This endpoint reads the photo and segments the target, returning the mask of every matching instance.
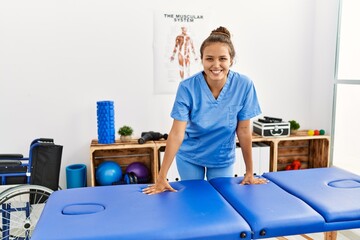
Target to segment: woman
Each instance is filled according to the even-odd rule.
[[[246,167],[246,173],[241,184],[256,184],[265,183],[263,179],[254,178],[252,166],[252,139],[250,125],[250,119],[260,114],[261,112],[253,82],[245,76],[230,70],[234,60],[235,52],[231,39],[230,33],[225,27],[220,27],[211,32],[210,36],[202,43],[200,51],[203,67],[202,71],[183,81],[179,85],[175,101],[171,114],[174,121],[168,137],[162,165],[155,184],[144,189],[143,192],[147,194],[154,194],[166,191],[175,191],[168,182],[166,176],[175,156],[177,165],[181,180],[198,179],[204,179],[206,174],[207,180],[217,177],[232,177],[235,159],[236,135],[239,141]]]

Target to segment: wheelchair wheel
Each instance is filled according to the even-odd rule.
[[[0,210],[1,214],[0,231],[0,239],[7,240],[26,240],[30,239],[39,218],[46,203],[53,190],[39,185],[21,185],[12,187],[0,193]]]

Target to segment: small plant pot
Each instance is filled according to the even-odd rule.
[[[122,142],[126,142],[131,141],[132,137],[130,136],[125,136],[121,135],[120,137],[120,141]]]
[[[296,135],[298,132],[298,130],[290,130],[290,134],[292,135]]]

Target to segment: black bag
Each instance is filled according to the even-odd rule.
[[[62,152],[63,146],[50,143],[41,143],[33,148],[32,151],[31,181],[30,183],[34,185],[39,185],[47,187],[55,191],[58,190],[59,184],[59,177],[61,162]]]

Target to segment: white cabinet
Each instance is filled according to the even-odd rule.
[[[270,168],[270,146],[264,143],[260,142],[254,142],[253,141],[252,146],[253,171],[255,175],[261,175],[266,172],[269,172]],[[246,171],[245,165],[242,153],[240,147],[237,147],[235,151],[236,157],[236,161],[234,167],[234,175],[235,177],[239,176],[239,177],[244,175]]]

